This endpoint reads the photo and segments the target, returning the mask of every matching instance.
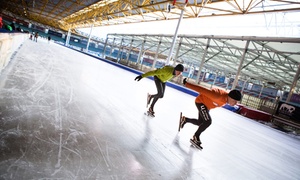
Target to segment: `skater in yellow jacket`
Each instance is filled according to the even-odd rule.
[[[237,104],[237,102],[241,100],[242,96],[239,90],[232,90],[228,93],[227,91],[217,88],[208,89],[204,87],[187,82],[186,77],[183,81],[183,83],[186,87],[198,92],[200,94],[196,97],[195,102],[196,106],[198,110],[198,119],[189,118],[184,116],[181,117],[180,126],[181,130],[183,128],[186,123],[191,123],[195,125],[199,126],[192,139],[191,138],[191,143],[195,145],[198,148],[202,148],[201,145],[200,136],[202,132],[203,132],[211,125],[212,121],[211,117],[209,113],[209,110],[217,107],[221,107],[225,104],[227,103],[228,105],[233,106]]]
[[[184,70],[184,66],[181,64],[179,64],[175,66],[177,67],[169,66],[164,66],[163,68],[151,71],[148,72],[138,76],[134,79],[138,81],[145,77],[154,76],[154,81],[156,85],[157,90],[157,94],[153,94],[153,95],[148,94],[147,99],[147,105],[149,105],[152,99],[152,102],[148,111],[148,113],[152,116],[154,116],[154,106],[157,101],[159,98],[163,98],[165,90],[165,83],[171,79],[175,77],[180,75],[183,71]]]

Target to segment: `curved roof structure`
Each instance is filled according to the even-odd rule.
[[[300,11],[300,4],[299,0],[287,0],[283,1],[277,0],[129,0],[125,1],[121,0],[88,0],[84,1],[66,0],[54,0],[44,1],[34,0],[30,1],[24,0],[12,0],[6,1],[2,0],[0,10],[4,13],[23,20],[42,24],[46,26],[66,31],[79,28],[90,27],[93,23],[95,27],[100,26],[104,26],[155,21],[170,20],[179,19],[182,10],[184,8],[183,18],[193,18],[215,16],[263,13],[274,12],[283,12]]]
[[[291,86],[293,82],[300,65],[300,38],[274,38],[247,36],[242,37],[234,36],[213,36],[179,35],[174,50],[174,57],[176,61],[182,62],[190,66],[200,67],[202,60],[204,70],[228,76],[235,76],[240,68],[239,78],[246,80],[252,79],[252,81],[256,80],[266,85],[270,84],[280,89]],[[114,48],[127,49],[131,47],[138,53],[142,48],[145,55],[150,56],[155,60],[155,52],[158,52],[162,60],[166,60],[173,40],[173,35],[152,35],[146,34],[142,35],[136,34],[108,34],[108,45]],[[298,83],[297,88],[300,89],[300,83]]]

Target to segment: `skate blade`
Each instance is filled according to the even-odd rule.
[[[204,148],[201,146],[199,146],[196,144],[194,142],[191,138],[190,141],[193,147],[198,148],[196,149],[202,150]]]
[[[179,123],[178,132],[180,132],[181,127],[181,123],[182,113],[181,111],[180,114]]]
[[[146,112],[144,114],[150,117],[155,117],[152,113]]]

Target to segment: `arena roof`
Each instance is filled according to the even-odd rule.
[[[46,0],[48,1],[34,0],[30,1],[26,0],[1,0],[1,5],[0,10],[5,14],[34,23],[39,23],[47,26],[66,31],[73,29],[89,27],[94,23],[94,27],[144,22],[155,21],[161,21],[179,19],[182,9],[184,9],[183,18],[194,18],[214,16],[220,16],[248,14],[275,12],[288,12],[300,10],[300,4],[299,0],[287,0],[283,1],[279,0],[129,0],[125,1],[119,0],[88,0],[84,1],[72,0]]]

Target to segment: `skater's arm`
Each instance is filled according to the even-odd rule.
[[[185,84],[186,87],[198,92],[201,94],[208,94],[211,90],[205,87],[191,83],[186,81]]]
[[[186,81],[185,86],[200,93],[201,94],[202,94],[211,99],[215,99],[220,97],[221,96],[227,96],[228,93],[225,91],[217,88],[209,89],[205,87],[193,84],[191,83],[187,82]]]

